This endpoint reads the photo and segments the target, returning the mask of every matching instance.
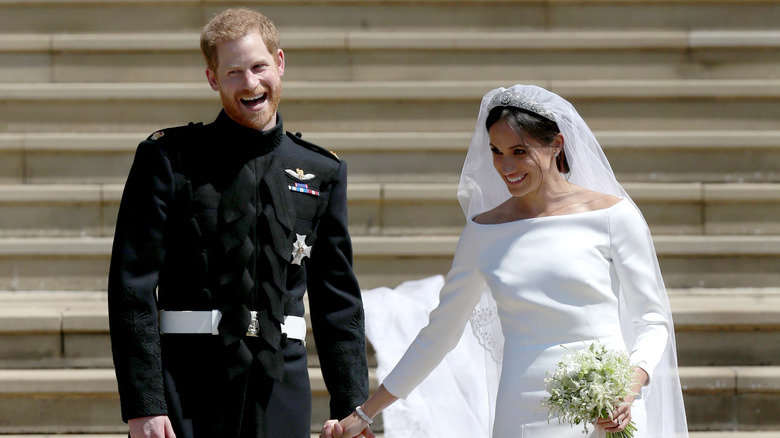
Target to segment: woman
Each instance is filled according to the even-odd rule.
[[[539,438],[582,437],[581,429],[549,418],[540,401],[547,396],[543,380],[569,350],[583,348],[595,341],[631,352],[638,383],[633,390],[641,395],[629,397],[612,412],[612,419],[601,419],[591,437],[623,430],[632,419],[639,429],[635,437],[665,438],[688,435],[677,369],[670,307],[647,226],[635,205],[617,181],[595,137],[570,103],[553,93],[534,86],[517,85],[509,89],[498,88],[485,95],[461,179],[458,198],[468,218],[437,308],[431,313],[429,325],[423,329],[382,385],[357,411],[340,422],[328,421],[323,429],[323,437],[373,436],[368,427],[372,418],[398,398],[405,398],[454,346],[471,316],[472,328],[489,353],[486,357],[500,367],[492,433],[493,438]]]

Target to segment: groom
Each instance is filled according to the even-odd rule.
[[[157,131],[139,145],[121,200],[110,266],[108,291],[111,338],[123,419],[129,423],[130,437],[229,438],[311,438],[311,392],[307,362],[303,293],[308,292],[312,327],[324,379],[331,396],[330,418],[344,418],[367,398],[368,380],[361,293],[352,268],[352,248],[347,226],[346,165],[330,152],[284,131],[278,110],[285,59],[274,24],[263,15],[248,9],[229,9],[215,17],[201,32],[201,48],[207,64],[206,75],[211,88],[219,92],[223,109],[212,124],[196,124]]]

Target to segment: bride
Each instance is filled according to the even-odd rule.
[[[688,437],[677,368],[673,326],[669,304],[649,231],[639,210],[617,181],[594,135],[568,101],[539,87],[519,85],[492,90],[484,97],[457,193],[467,219],[436,308],[430,313],[430,320],[374,394],[348,418],[326,422],[321,437],[373,436],[369,427],[374,416],[399,398],[406,398],[457,343],[468,321],[486,351],[488,384],[492,423],[492,438],[571,438],[583,436],[581,429],[548,417],[540,401],[547,396],[543,380],[569,350],[585,348],[596,340],[610,348],[629,351],[637,381],[631,395],[615,408],[610,419],[599,420],[592,436],[622,431],[632,419],[639,429],[634,438]]]

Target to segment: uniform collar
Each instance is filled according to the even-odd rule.
[[[218,132],[230,139],[234,146],[242,146],[249,147],[262,154],[273,151],[281,142],[284,135],[282,119],[281,115],[277,111],[276,118],[276,125],[272,128],[265,131],[261,131],[246,127],[239,124],[229,117],[223,109],[220,112],[213,125],[218,128]],[[259,152],[256,148],[260,148]]]

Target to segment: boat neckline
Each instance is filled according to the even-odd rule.
[[[603,208],[585,211],[572,213],[555,215],[524,218],[514,220],[505,222],[491,223],[479,223],[473,220],[476,216],[471,217],[469,220],[470,223],[480,226],[496,226],[517,223],[537,221],[541,220],[557,218],[573,217],[601,212],[605,212],[622,204],[626,201],[626,198],[622,198],[617,202],[607,207]]]

